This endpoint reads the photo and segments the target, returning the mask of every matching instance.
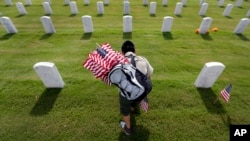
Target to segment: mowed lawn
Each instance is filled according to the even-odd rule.
[[[245,18],[250,6],[250,0],[244,0],[241,7],[234,7],[229,16],[225,18],[222,14],[227,4],[233,4],[237,1],[225,0],[224,7],[217,7],[218,1],[206,0],[209,5],[206,16],[213,18],[209,34],[204,35],[196,34],[195,30],[199,27],[203,17],[198,14],[200,9],[199,0],[187,0],[187,5],[183,8],[180,16],[174,15],[175,6],[178,0],[168,1],[168,6],[161,6],[162,0],[155,0],[157,4],[156,15],[149,15],[149,6],[143,6],[142,0],[135,1],[130,0],[130,14],[133,18],[133,30],[131,34],[123,33],[122,19],[123,15],[123,0],[110,0],[110,4],[105,6],[103,15],[97,15],[96,0],[90,0],[90,5],[84,5],[83,0],[75,0],[79,11],[78,15],[72,15],[69,6],[64,4],[64,0],[51,0],[51,7],[53,12],[50,16],[56,30],[56,34],[45,34],[40,18],[45,15],[42,4],[43,0],[32,0],[32,6],[24,6],[29,14],[20,16],[14,3],[21,2],[25,5],[25,0],[12,0],[13,6],[7,6],[3,0],[0,3],[1,16],[6,16],[10,18],[18,30],[18,34],[7,34],[2,24],[0,27],[0,141],[7,141],[95,141],[114,141],[118,140],[145,141],[229,141],[229,124],[250,124],[250,94],[250,28],[249,24],[242,35],[235,35],[233,31],[241,19]],[[95,79],[90,71],[83,68],[82,64],[90,52],[96,48],[96,44],[110,43],[114,49],[119,51],[122,43],[127,39],[135,42],[137,54],[146,56],[154,68],[154,73],[152,77],[153,89],[149,96],[150,110],[146,113],[141,111],[139,115],[132,115],[132,121],[134,134],[128,137],[122,133],[118,123],[120,119],[118,89],[114,86],[109,87],[99,80]],[[37,62],[54,62],[65,83],[65,87],[61,89],[46,89],[33,68]],[[227,67],[210,89],[198,89],[193,85],[203,66],[206,62],[221,62]],[[84,34],[83,26],[81,18],[84,14],[92,16],[95,31],[91,34]],[[166,15],[174,18],[172,29],[170,33],[161,33],[162,20]],[[233,87],[229,103],[225,102],[220,96],[220,91],[230,83]],[[219,28],[217,32],[211,30],[215,27]]]

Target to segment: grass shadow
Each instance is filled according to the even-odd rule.
[[[96,17],[103,17],[105,15],[103,14],[97,14]]]
[[[122,130],[120,133],[119,137],[119,141],[147,141],[149,138],[150,133],[148,129],[141,125],[136,125],[136,122],[135,117],[139,115],[137,115],[131,114],[131,118],[132,134],[129,136],[125,135],[125,134]]]
[[[6,34],[1,37],[0,36],[0,40],[6,40],[10,39],[14,34],[15,36],[15,33],[8,33]]]
[[[60,88],[47,88],[42,94],[39,98],[35,105],[32,109],[30,113],[30,115],[39,116],[40,116],[50,113],[48,112],[52,109],[57,98],[62,89]]]
[[[132,32],[124,32],[123,35],[123,39],[132,39]]]
[[[245,36],[242,34],[236,34],[241,40],[246,41],[250,41],[250,39]]]
[[[229,19],[234,19],[230,16],[224,16]]]
[[[182,15],[175,15],[176,17],[181,18],[182,18]]]
[[[197,88],[197,90],[199,93],[206,107],[208,112],[214,114],[219,114],[221,115],[226,113],[225,109],[224,108],[218,99],[218,98],[211,88]]]
[[[74,17],[78,14],[70,14],[69,17]]]
[[[150,14],[150,17],[156,17],[156,14]]]
[[[92,34],[93,33],[84,33],[82,37],[81,36],[81,40],[89,40],[91,38]]]
[[[43,35],[40,39],[40,40],[44,40],[49,38],[54,34],[52,33],[47,33]]]
[[[171,32],[162,32],[162,34],[165,40],[173,40],[173,38]]]
[[[200,34],[203,39],[208,41],[212,41],[213,40],[209,34]]]
[[[17,18],[22,17],[26,15],[27,14],[20,14],[15,17]]]

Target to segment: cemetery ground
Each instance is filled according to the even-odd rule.
[[[84,5],[82,0],[75,0],[78,7],[79,13],[71,16],[69,6],[64,5],[64,0],[53,0],[51,5],[53,12],[50,16],[57,32],[53,34],[45,34],[40,18],[44,13],[41,0],[32,0],[32,6],[25,6],[28,15],[19,15],[15,5],[16,0],[12,0],[14,5],[6,6],[5,1],[1,1],[0,8],[2,15],[10,18],[18,30],[18,34],[7,34],[1,24],[0,29],[0,141],[19,141],[76,140],[90,141],[99,140],[134,140],[171,141],[175,140],[198,141],[229,141],[229,124],[250,124],[250,86],[250,29],[249,24],[243,34],[237,35],[232,32],[242,17],[246,19],[246,14],[250,7],[250,0],[244,0],[241,7],[234,7],[229,17],[221,16],[227,3],[235,4],[235,1],[225,0],[224,7],[217,7],[218,1],[208,1],[209,5],[206,16],[213,18],[210,30],[209,34],[201,35],[195,33],[203,17],[198,15],[200,9],[199,1],[187,0],[187,6],[183,7],[182,14],[178,16],[173,14],[177,0],[169,1],[167,6],[161,6],[161,0],[157,0],[157,9],[155,15],[149,15],[149,6],[142,6],[142,0],[130,2],[130,14],[133,18],[133,33],[123,33],[122,27],[123,7],[122,1],[110,0],[110,4],[104,7],[105,11],[103,15],[98,15],[96,9],[96,0],[91,0],[89,5]],[[95,79],[91,73],[82,67],[83,62],[91,51],[95,49],[95,44],[109,42],[114,49],[119,51],[122,42],[127,39],[134,41],[137,48],[137,54],[145,56],[151,63],[154,68],[154,73],[152,77],[153,89],[149,97],[150,108],[147,113],[141,111],[139,115],[132,116],[134,134],[128,137],[122,133],[118,123],[120,118],[118,98],[118,90],[113,86],[109,87],[100,81]],[[36,62],[54,62],[65,83],[65,87],[61,89],[46,89],[32,67]],[[203,65],[208,62],[221,62],[227,67],[210,89],[198,89],[193,85]],[[84,14],[92,16],[95,31],[91,34],[84,34],[81,18]],[[164,16],[170,16],[174,18],[172,29],[170,33],[161,33],[161,27]],[[233,87],[229,103],[225,102],[220,96],[220,91],[230,83]],[[216,26],[219,30],[215,33],[211,29]],[[20,1],[25,4],[25,0]]]

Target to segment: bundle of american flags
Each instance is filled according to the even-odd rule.
[[[111,70],[112,68],[118,64],[124,64],[128,63],[128,59],[123,55],[120,52],[114,51],[109,43],[106,43],[99,46],[99,44],[97,48],[97,49],[90,53],[89,53],[88,57],[83,64],[84,67],[92,72],[95,77],[96,78],[98,79],[99,78],[106,83],[106,84],[111,85],[111,83],[108,78],[108,74]]]

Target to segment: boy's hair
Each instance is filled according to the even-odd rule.
[[[128,52],[132,52],[135,53],[135,49],[134,45],[132,41],[127,41],[129,40],[125,41],[122,45],[122,49],[121,47],[123,54],[124,52],[124,54]]]

